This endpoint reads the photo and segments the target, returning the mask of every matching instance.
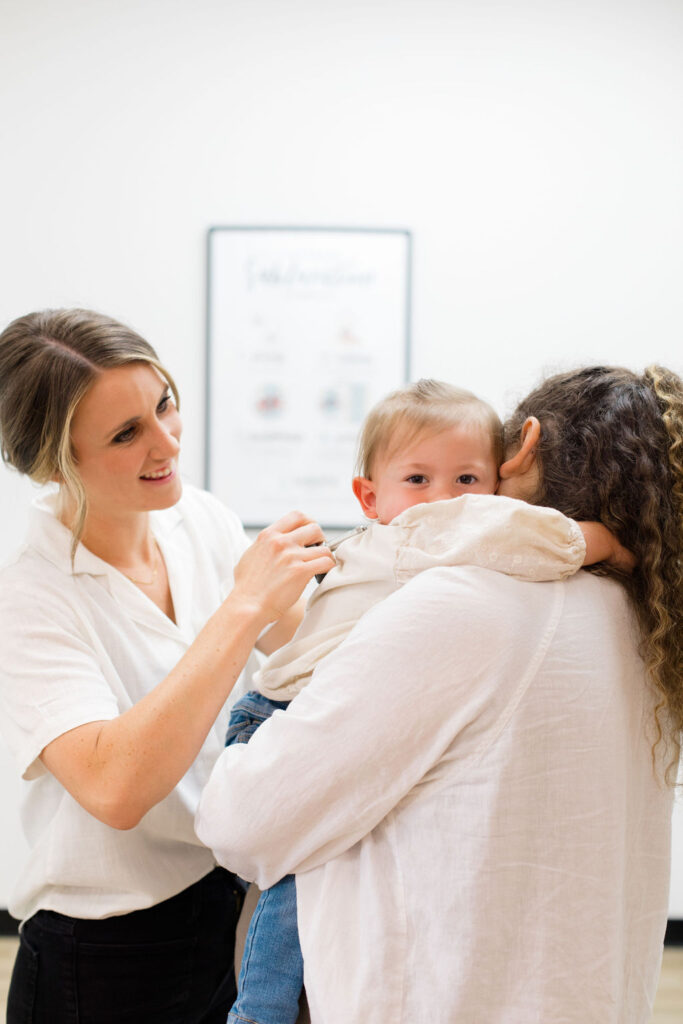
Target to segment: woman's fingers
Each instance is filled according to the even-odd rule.
[[[291,511],[278,519],[268,527],[263,532],[273,531],[285,533],[293,532],[293,530],[307,526],[315,526],[322,533],[322,531],[318,524],[310,517],[300,511]]]
[[[299,545],[308,546],[312,544],[323,543],[325,539],[322,529],[318,523],[301,512],[295,511],[287,514],[261,532],[267,536],[278,533],[285,535]]]
[[[256,601],[271,621],[282,616],[287,609],[297,601],[310,579],[316,574],[328,572],[335,564],[333,557],[323,543],[324,538],[320,525],[300,512],[291,512],[260,532],[252,547],[244,554],[235,571],[236,590],[251,601]]]
[[[289,519],[285,517],[260,532],[255,543],[273,551],[278,554],[286,554],[308,561],[312,558],[325,556],[332,557],[325,545],[325,538],[321,528],[317,522],[301,516],[301,513],[293,513],[292,516],[302,517]],[[304,518],[303,524],[300,519]]]

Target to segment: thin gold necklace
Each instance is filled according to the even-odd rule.
[[[151,580],[145,581],[140,580],[122,571],[124,576],[136,585],[145,586],[150,586],[155,583],[158,575],[159,563],[159,553],[158,548],[155,543],[155,565]]]

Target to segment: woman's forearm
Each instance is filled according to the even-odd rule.
[[[135,826],[148,810],[168,795],[192,764],[240,674],[260,633],[267,623],[259,609],[245,604],[236,596],[231,595],[212,616],[189,649],[169,674],[148,694],[127,711],[110,721],[89,723],[64,734],[48,745],[41,754],[42,761],[81,805],[96,817],[115,828],[127,829]]]
[[[256,641],[268,624],[284,618],[314,574],[330,570],[334,561],[324,547],[309,547],[323,536],[318,525],[299,513],[292,513],[261,533],[236,566],[234,590],[208,621],[179,662],[157,686],[131,708],[112,720],[91,722],[63,734],[46,746],[40,755],[44,765],[88,812],[115,828],[132,828],[154,805],[167,796],[192,764],[241,672]]]

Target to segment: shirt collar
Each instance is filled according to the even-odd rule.
[[[51,485],[40,493],[33,502],[32,513],[27,539],[28,545],[36,549],[44,557],[67,575],[78,575],[85,574],[95,576],[119,577],[121,573],[108,563],[79,543],[72,563],[71,555],[72,533],[57,517],[59,490],[56,485]],[[157,539],[169,538],[176,526],[182,522],[182,515],[177,506],[169,509],[151,512],[152,530]]]

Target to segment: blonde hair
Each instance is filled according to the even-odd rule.
[[[367,416],[360,435],[356,467],[358,475],[371,479],[378,457],[392,454],[399,447],[407,444],[425,432],[434,434],[450,427],[465,423],[478,426],[490,435],[492,451],[497,467],[501,463],[503,455],[503,430],[501,421],[492,407],[469,391],[432,379],[422,379],[393,392],[376,404]]]
[[[0,335],[0,430],[2,459],[8,464],[41,485],[58,478],[74,502],[76,510],[72,527],[72,559],[82,534],[87,514],[87,499],[74,456],[70,434],[73,417],[79,403],[102,372],[128,363],[143,362],[155,368],[170,387],[177,405],[178,392],[171,376],[160,362],[152,346],[130,328],[106,316],[84,309],[63,309],[35,312],[14,320]]]

